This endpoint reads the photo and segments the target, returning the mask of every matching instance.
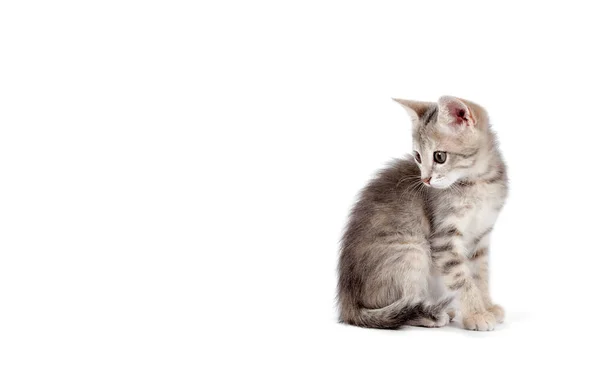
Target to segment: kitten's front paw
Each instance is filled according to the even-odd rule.
[[[494,329],[496,323],[496,319],[493,313],[486,311],[479,313],[464,314],[463,319],[463,327],[469,330],[486,331],[490,331]]]
[[[504,310],[501,306],[497,305],[492,305],[491,307],[487,309],[490,312],[494,314],[497,323],[502,323],[504,320],[505,314]]]

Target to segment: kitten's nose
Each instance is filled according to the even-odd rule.
[[[429,178],[423,178],[422,181],[427,184],[430,184],[431,177],[427,177]]]

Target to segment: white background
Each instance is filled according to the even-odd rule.
[[[362,2],[220,2],[138,1],[58,2],[5,1],[0,9],[0,378],[382,377],[385,373],[398,377],[597,377],[599,245],[597,241],[599,101],[598,12],[587,2]],[[337,324],[334,304],[338,240],[356,193],[386,161],[411,151],[409,118],[392,97],[434,101],[441,95],[461,96],[487,106],[510,169],[511,195],[494,233],[492,247],[492,294],[507,311],[507,322],[491,333],[464,331],[455,325],[440,329],[368,330]]]

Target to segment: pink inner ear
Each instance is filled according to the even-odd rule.
[[[452,124],[457,125],[461,125],[465,124],[468,125],[470,121],[470,115],[468,109],[464,109],[466,108],[460,104],[454,103],[447,104],[448,112],[452,119]]]
[[[466,116],[466,111],[463,109],[456,109],[455,111],[455,115],[454,115],[459,121],[460,122],[464,121],[467,122],[468,120]]]

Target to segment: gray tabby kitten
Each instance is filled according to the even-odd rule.
[[[508,191],[506,169],[485,110],[477,104],[445,95],[436,104],[396,99],[407,110],[413,121],[414,156],[394,161],[365,187],[352,211],[343,237],[339,265],[338,297],[341,321],[353,325],[375,328],[397,328],[403,325],[438,327],[448,324],[459,309],[464,327],[471,330],[491,330],[505,318],[503,309],[491,301],[488,286],[488,253],[492,228],[505,201]]]

